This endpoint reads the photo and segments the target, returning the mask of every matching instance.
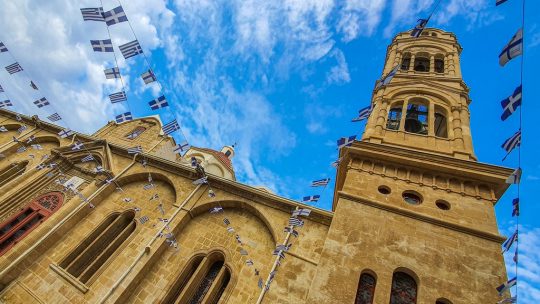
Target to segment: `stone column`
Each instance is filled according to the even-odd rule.
[[[435,71],[435,57],[434,55],[430,55],[430,64],[429,71],[430,73],[434,73]]]
[[[415,54],[411,54],[411,57],[409,67],[409,71],[413,71],[414,70]]]
[[[433,101],[430,100],[428,106],[428,135],[431,136],[435,136],[434,126],[435,114],[435,108],[434,110],[435,105]]]
[[[451,107],[452,117],[452,126],[454,134],[454,142],[457,146],[458,147],[453,147],[460,150],[464,149],[464,144],[462,128],[461,113],[461,106],[453,106]]]
[[[459,56],[457,52],[456,51],[453,55],[454,61],[455,72],[457,76],[461,77],[461,71],[460,67]]]
[[[399,131],[405,131],[405,128],[404,128],[407,111],[408,104],[408,100],[405,100],[403,103],[402,113],[400,122]]]
[[[374,113],[378,113],[376,117],[374,118],[376,119],[375,132],[378,135],[382,135],[383,130],[384,126],[384,123],[388,114],[387,108],[389,103],[387,99],[386,98],[382,98],[378,104],[378,107],[375,108],[379,111],[375,112],[374,110]]]

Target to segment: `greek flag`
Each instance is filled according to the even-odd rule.
[[[289,233],[295,237],[298,237],[298,233],[295,229],[294,231],[294,228],[289,227],[285,227],[284,232]]]
[[[3,52],[7,52],[8,50],[6,46],[5,46],[3,42],[0,42],[0,53]]]
[[[515,198],[512,202],[513,208],[512,212],[512,216],[519,216],[519,198]]]
[[[111,79],[120,78],[120,74],[118,66],[113,68],[103,70],[106,77],[106,79]]]
[[[98,173],[104,172],[104,168],[102,166],[98,165],[95,169],[95,172]]]
[[[81,159],[81,162],[88,162],[94,160],[94,157],[91,155],[89,155]]]
[[[229,226],[230,224],[230,220],[226,218],[224,218],[223,221],[225,225]]]
[[[141,216],[143,217],[139,218],[140,223],[143,224],[147,222],[148,220],[149,222],[149,217],[147,216]]]
[[[312,181],[311,185],[312,187],[327,186],[330,180],[330,178],[327,178],[323,179]]]
[[[120,50],[125,59],[127,59],[136,55],[143,53],[143,51],[137,40],[133,41],[120,46],[119,47]]]
[[[22,153],[28,150],[27,149],[25,146],[22,146],[20,147],[15,151],[18,153]]]
[[[71,147],[72,152],[73,151],[76,151],[81,149],[85,146],[80,142],[78,141],[74,143]]]
[[[17,131],[19,134],[23,132],[28,128],[26,127],[28,126],[24,125],[20,127]]]
[[[317,202],[319,200],[320,196],[321,195],[315,195],[311,196],[307,196],[303,197],[302,201],[303,203],[312,202]]]
[[[107,40],[91,40],[91,45],[94,51],[97,52],[114,52],[111,40],[109,39],[105,39]]]
[[[105,21],[104,17],[103,16],[103,10],[102,6],[97,8],[82,8],[81,10],[82,16],[84,21]]]
[[[206,184],[208,183],[207,181],[207,177],[205,177],[207,176],[203,177],[194,181],[193,182],[194,185]]]
[[[127,100],[127,97],[125,91],[119,91],[121,92],[114,93],[109,95],[109,98],[112,104],[113,103],[122,102]]]
[[[521,168],[517,168],[519,169],[514,170],[512,174],[506,179],[506,183],[509,184],[516,184],[520,183],[520,179],[521,179],[522,172]]]
[[[13,74],[24,70],[23,69],[19,64],[20,63],[16,62],[12,64],[5,67],[5,68],[9,74]]]
[[[228,234],[229,233],[234,233],[235,232],[234,228],[230,227],[227,227]]]
[[[109,11],[103,13],[103,16],[105,21],[108,26],[123,22],[128,21],[127,17],[122,7],[120,6],[119,6]]]
[[[417,20],[417,24],[413,30],[411,32],[411,37],[413,37],[418,38],[421,34],[427,25],[429,18],[427,19],[419,19]]]
[[[127,152],[129,153],[127,154],[136,154],[144,152],[142,151],[142,147],[140,146],[134,146],[136,147],[128,148]]]
[[[180,153],[185,152],[191,147],[187,141],[185,141],[181,143],[176,145],[173,150],[174,153]]]
[[[212,214],[223,212],[223,208],[221,207],[215,207],[211,209],[210,212]]]
[[[3,92],[5,92],[2,86],[0,84],[0,93]]]
[[[119,115],[118,115],[115,117],[116,123],[121,123],[127,121],[133,120],[131,112],[127,112]]]
[[[163,95],[159,97],[149,102],[149,104],[152,110],[155,110],[169,106],[165,98]]]
[[[38,108],[41,108],[50,104],[46,99],[45,97],[42,98],[37,100],[33,102]]]
[[[341,161],[341,158],[338,158],[337,160],[331,163],[331,166],[335,168],[337,168],[339,165]]]
[[[156,81],[156,77],[153,72],[152,70],[148,70],[148,71],[143,73],[141,76],[145,84],[148,84],[152,82]]]
[[[378,89],[389,84],[399,69],[399,65],[397,65],[385,76],[380,80],[377,83],[375,89]]]
[[[212,198],[216,197],[216,196],[215,192],[211,189],[209,189],[208,193],[208,197]]]
[[[155,187],[154,186],[152,183],[148,183],[150,184],[145,184],[143,187],[144,190],[149,190]]]
[[[55,113],[49,116],[47,116],[47,120],[48,119],[53,122],[56,121],[61,120],[61,118],[59,114],[57,113]]]
[[[292,216],[309,216],[311,212],[311,210],[309,209],[297,209],[299,210],[294,210],[292,214]]]
[[[167,135],[168,135],[174,132],[175,131],[180,129],[180,127],[176,120],[176,119],[166,124],[162,127],[163,132]]]
[[[28,144],[32,142],[36,139],[34,135],[32,135],[27,139],[26,143]]]
[[[501,147],[509,153],[516,147],[520,146],[521,138],[521,130],[519,130],[513,135],[504,142],[501,146]]]
[[[304,225],[304,224],[303,220],[293,217],[292,216],[289,220],[289,226],[293,226],[294,227],[298,226],[300,227]]]
[[[497,6],[506,2],[508,0],[496,0],[496,6]]]
[[[30,86],[35,90],[39,90],[36,84],[31,80],[30,82]]]
[[[68,129],[64,129],[62,130],[57,134],[62,138],[66,138],[75,134],[74,133],[72,130]]]
[[[249,266],[253,266],[254,264],[254,262],[250,259],[249,258],[246,262],[247,265]]]
[[[3,100],[5,101],[0,101],[0,108],[11,106],[13,106],[13,105],[10,100]]]
[[[364,108],[360,110],[359,109],[359,114],[357,118],[352,119],[352,122],[356,122],[361,121],[365,119],[369,118],[370,115],[372,111],[371,106],[369,106]]]
[[[503,248],[502,253],[509,251],[514,242],[518,240],[518,231],[516,231],[502,244]]]
[[[4,126],[0,126],[0,132],[8,132],[8,129]]]
[[[522,85],[521,85],[516,88],[511,96],[501,101],[501,105],[503,109],[503,112],[501,116],[501,120],[505,120],[521,105],[522,99]]]
[[[346,146],[350,146],[354,141],[356,139],[356,135],[354,135],[347,137],[343,137],[337,140],[337,144],[339,150],[340,149]]]
[[[515,35],[512,38],[508,44],[504,47],[499,56],[499,62],[500,66],[503,66],[512,59],[522,54],[523,48],[522,29],[519,29]]]
[[[515,277],[513,279],[509,280],[505,283],[496,288],[499,294],[499,296],[501,296],[508,290],[515,285],[517,281]]]
[[[22,117],[18,114],[17,113],[15,117],[17,121],[22,121]]]

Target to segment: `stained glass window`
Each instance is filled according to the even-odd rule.
[[[376,280],[371,274],[363,273],[360,277],[355,303],[356,304],[372,304],[373,302],[374,294],[375,290]]]
[[[390,304],[415,304],[417,295],[417,285],[415,280],[410,276],[402,272],[397,272],[393,274],[392,286]]]

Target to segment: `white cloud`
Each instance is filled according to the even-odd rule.
[[[327,83],[332,84],[342,84],[347,83],[351,80],[348,67],[347,62],[344,55],[342,51],[337,49],[332,52],[332,57],[336,58],[337,65],[331,68],[331,69],[327,74]]]
[[[371,36],[379,24],[381,19],[382,12],[386,4],[386,0],[347,0],[344,8],[339,15],[341,15],[337,25],[337,30],[343,34],[342,40],[346,43],[355,39],[360,35],[365,36]]]

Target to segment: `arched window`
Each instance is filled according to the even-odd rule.
[[[405,131],[415,133],[426,135],[428,134],[428,108],[426,103],[418,101],[410,101],[407,107],[407,111],[405,123]]]
[[[392,130],[399,130],[400,123],[402,115],[402,105],[400,102],[399,104],[393,105],[389,112],[388,117],[386,128]]]
[[[375,277],[367,273],[362,273],[359,282],[356,297],[355,304],[372,304],[373,302],[376,283]]]
[[[403,56],[402,62],[401,65],[401,70],[409,70],[409,68],[411,60],[411,54],[409,53],[405,53]]]
[[[7,166],[1,170],[0,171],[0,187],[6,184],[17,177],[23,174],[24,173],[29,162],[30,161],[21,161],[23,162],[18,162],[12,163]]]
[[[435,136],[447,138],[448,136],[447,122],[446,115],[446,111],[442,108],[438,106],[435,106],[434,129],[435,127]]]
[[[217,304],[225,291],[230,280],[230,273],[228,268],[224,264],[224,258],[222,254],[218,253],[213,253],[205,257],[199,256],[191,259],[180,275],[172,285],[164,299],[161,303],[167,304],[178,303],[188,303],[193,304],[206,303]]]
[[[390,304],[416,304],[417,298],[417,285],[415,280],[409,275],[403,272],[395,272],[392,279],[392,286],[390,300]]]
[[[441,55],[436,55],[434,61],[434,69],[436,73],[444,73],[444,57]]]
[[[422,53],[416,55],[414,65],[414,70],[420,72],[429,72],[430,70],[430,62],[429,58],[427,54],[422,54]]]
[[[137,126],[137,127],[132,130],[132,131],[127,134],[126,134],[125,138],[130,139],[134,139],[136,138],[146,130],[146,128],[141,126]]]
[[[19,212],[0,225],[0,256],[6,252],[21,240],[46,219],[60,208],[63,202],[63,195],[59,192],[51,192],[37,198]]]
[[[80,282],[87,283],[92,276],[96,273],[131,234],[135,230],[136,224],[134,220],[135,214],[132,210],[128,210],[121,213],[116,212],[110,215],[88,236],[60,263],[60,267],[64,269],[74,277],[79,279]]]

